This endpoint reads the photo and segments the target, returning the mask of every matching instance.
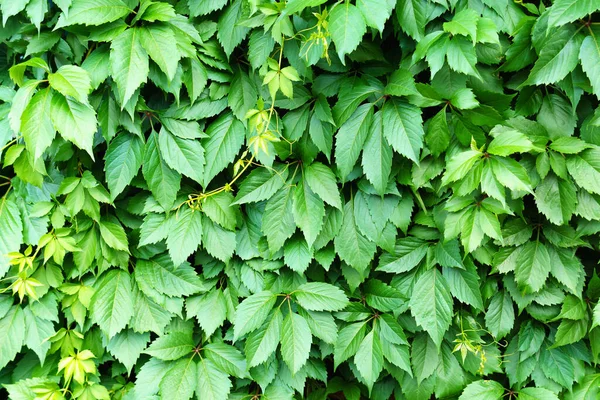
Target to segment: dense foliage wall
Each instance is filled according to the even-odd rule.
[[[600,282],[597,273],[600,220],[600,0],[546,0],[538,4],[509,0],[119,0],[0,0],[0,161],[0,394],[16,399],[339,399],[563,399],[592,400],[600,397]]]

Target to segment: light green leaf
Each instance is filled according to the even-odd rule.
[[[161,336],[154,340],[148,348],[144,352],[144,353],[165,361],[176,360],[186,356],[192,352],[194,346],[194,342],[191,335],[183,332],[174,332]]]
[[[156,200],[164,210],[170,210],[174,203],[178,192],[180,188],[181,175],[169,167],[162,157],[160,153],[157,133],[153,131],[147,141],[145,151],[142,172],[150,190]]]
[[[220,16],[217,25],[217,37],[222,46],[227,56],[230,56],[234,48],[241,43],[248,33],[249,28],[237,23],[245,17],[245,12],[242,0],[233,0]]]
[[[305,178],[308,185],[319,197],[328,204],[341,210],[342,206],[338,188],[337,185],[335,176],[330,168],[319,162],[313,163],[305,169]]]
[[[383,32],[385,23],[391,15],[393,8],[389,6],[390,2],[386,0],[357,0],[356,7],[360,10],[365,21],[368,26],[376,29],[380,32]]]
[[[235,250],[236,244],[236,237],[235,232],[226,230],[219,225],[213,222],[210,218],[204,217],[202,222],[203,226],[203,246],[208,253],[214,257],[226,263],[230,260]]]
[[[0,319],[0,331],[4,333],[0,337],[0,368],[4,368],[10,361],[12,361],[20,350],[25,340],[25,334],[27,330],[25,323],[25,316],[21,306],[13,306],[4,317]]]
[[[587,15],[592,13],[600,8],[600,4],[594,0],[556,0],[550,8],[548,19],[548,29],[557,27],[584,17]]]
[[[308,360],[312,340],[312,336],[308,325],[305,319],[298,314],[290,312],[283,320],[281,332],[281,352],[283,360],[289,368],[292,374],[296,374]]]
[[[142,351],[146,348],[147,344],[150,340],[150,335],[147,333],[137,333],[129,329],[120,332],[109,341],[106,348],[112,355],[124,365],[127,371],[131,371]]]
[[[184,139],[174,136],[164,129],[161,130],[158,136],[158,142],[162,157],[169,167],[193,179],[198,183],[202,183],[203,172],[205,160],[203,147],[199,141],[191,139]]]
[[[111,195],[111,200],[113,200],[126,188],[137,174],[143,162],[144,152],[144,142],[137,136],[126,132],[122,132],[109,145],[105,157],[105,164],[104,169],[106,173],[106,179]]]
[[[256,293],[248,297],[237,307],[233,323],[234,327],[234,341],[235,341],[244,335],[253,331],[260,327],[266,319],[274,305],[277,298],[274,294],[268,291],[261,291],[263,292]]]
[[[262,201],[268,199],[284,185],[289,174],[288,168],[284,168],[278,173],[274,173],[268,169],[264,168],[258,168],[252,170],[248,176],[241,183],[236,196],[232,205],[242,204]]]
[[[531,184],[527,172],[524,167],[514,160],[512,159],[500,157],[491,157],[489,160],[494,175],[499,182],[504,186],[512,190],[521,191],[532,192]]]
[[[104,242],[110,247],[116,250],[119,250],[129,252],[129,245],[127,236],[123,228],[120,223],[116,220],[110,220],[102,219],[99,224],[101,236]]]
[[[218,289],[209,291],[207,294],[200,296],[186,299],[186,310],[188,316],[192,315],[196,317],[200,326],[201,326],[207,336],[210,336],[222,325],[226,318],[227,310],[227,301],[222,290]]]
[[[343,362],[356,354],[366,334],[366,321],[351,324],[346,326],[339,331],[334,347],[334,370]]]
[[[338,175],[344,180],[349,175],[358,159],[359,155],[368,136],[373,114],[373,108],[372,104],[363,104],[357,108],[346,122],[341,126],[336,135],[335,152],[335,159],[338,170]],[[314,191],[316,189],[311,186]]]
[[[423,145],[424,130],[421,115],[421,110],[417,107],[402,101],[394,99],[390,99],[385,104],[383,108],[383,132],[389,144],[393,147],[396,152],[405,156],[416,163],[418,163],[420,150]]]
[[[197,366],[192,358],[184,358],[174,363],[172,367],[167,371],[160,384],[160,392],[163,398],[187,400],[192,397],[197,383],[200,379],[200,377],[197,373]],[[199,362],[202,363],[203,359]]]
[[[546,216],[549,221],[557,225],[562,225],[568,223],[575,209],[577,203],[576,192],[576,188],[570,180],[565,180],[558,178],[553,174],[549,174],[535,189],[535,199],[538,210]]]
[[[224,113],[212,123],[208,127],[206,132],[209,137],[203,141],[203,146],[207,155],[211,155],[206,160],[206,165],[204,171],[204,187],[208,186],[212,179],[228,165],[230,164],[241,147],[244,141],[245,134],[243,124],[230,113]]]
[[[356,225],[354,211],[354,200],[350,200],[344,207],[344,215],[341,229],[334,241],[335,249],[341,259],[354,268],[359,271],[364,271],[372,260],[376,250],[376,245],[360,233]]]
[[[248,367],[254,367],[267,361],[271,354],[275,352],[279,343],[281,334],[281,330],[283,319],[280,309],[275,309],[267,323],[257,330],[251,333],[246,340],[244,350],[248,364]]]
[[[586,36],[581,45],[579,53],[579,57],[583,71],[585,72],[591,83],[593,90],[597,97],[600,97],[600,44],[594,34],[589,36]]]
[[[366,31],[366,26],[365,21],[361,13],[357,7],[348,2],[337,4],[332,10],[329,15],[329,31],[332,39],[335,44],[338,56],[344,65],[345,63],[345,55],[350,53],[356,49]]]
[[[574,29],[559,28],[550,38],[545,44],[540,52],[539,57],[533,67],[525,84],[532,85],[551,84],[561,80],[578,65],[578,57],[582,41],[582,37],[576,33]]]
[[[97,123],[96,114],[93,108],[88,105],[79,102],[69,97],[65,97],[59,94],[55,93],[52,98],[51,103],[51,118],[55,127],[63,138],[73,143],[81,149],[87,151],[90,156],[94,158],[93,149],[92,151],[94,135],[97,130]]]
[[[534,293],[539,291],[543,286],[549,274],[552,262],[550,259],[548,251],[543,243],[536,241],[534,242],[527,242],[523,247],[517,258],[515,273],[515,278],[523,293]]]
[[[448,43],[446,50],[446,55],[449,67],[455,71],[481,79],[481,77],[476,67],[477,58],[474,46],[465,38],[459,36],[457,37],[453,37]]]
[[[393,155],[392,150],[384,138],[383,119],[383,113],[379,110],[374,116],[369,130],[369,134],[364,145],[362,160],[361,164],[366,177],[373,185],[378,194],[383,195],[386,191],[390,174],[391,174],[392,160]]]
[[[198,362],[196,375],[194,378],[196,385],[190,384],[191,388],[195,390],[199,399],[216,400],[225,400],[227,399],[232,385],[227,374],[218,369],[214,362],[212,360],[205,358],[201,358]],[[178,397],[170,397],[174,399]]]
[[[322,228],[325,214],[325,210],[323,202],[310,188],[304,179],[298,183],[294,191],[293,214],[296,225],[302,230],[308,246],[312,246],[318,234]]]
[[[495,381],[491,380],[479,380],[469,384],[465,389],[459,398],[459,400],[501,400],[504,395],[504,387],[499,383]]]
[[[161,24],[153,24],[140,28],[139,39],[142,46],[150,57],[160,68],[167,76],[169,80],[173,80],[178,66],[181,55],[177,46],[172,46],[176,39],[171,28]]]
[[[230,192],[222,192],[206,198],[202,200],[202,210],[206,216],[207,216],[214,222],[228,230],[235,230],[238,215],[237,208],[239,207],[232,206],[233,196]]]
[[[375,331],[373,328],[365,337],[362,341],[354,358],[354,361],[361,376],[365,380],[370,394],[374,384],[377,380],[383,368],[383,352],[379,335],[375,335]]]
[[[272,196],[266,205],[262,220],[262,232],[266,235],[269,247],[272,252],[276,252],[282,247],[286,240],[292,236],[296,229],[296,225],[294,221],[293,210],[293,199],[294,191],[289,187],[284,187]]]
[[[121,109],[123,109],[134,93],[147,79],[149,71],[149,64],[148,55],[142,44],[140,36],[142,35],[140,28],[132,28],[124,31],[111,42],[110,60],[111,70],[111,75],[117,84]]]
[[[318,311],[338,311],[346,307],[348,300],[344,292],[335,286],[326,283],[318,282],[311,282],[299,286],[294,292],[295,297],[299,305],[300,305],[307,310]]]
[[[42,365],[44,364],[47,352],[50,350],[50,342],[48,339],[52,337],[55,333],[54,327],[52,322],[38,317],[34,315],[30,307],[23,309],[25,319],[26,333],[24,343],[27,347],[34,351],[38,357]]]
[[[570,174],[574,179],[576,183],[584,189],[591,193],[600,194],[600,149],[595,148],[587,150],[584,152],[567,158],[567,167]]]
[[[54,73],[48,74],[48,80],[51,87],[65,96],[70,96],[82,103],[87,104],[88,100],[88,95],[92,88],[89,73],[84,69],[74,65],[63,65]]]
[[[490,135],[494,137],[492,141],[488,146],[488,153],[501,156],[507,156],[516,153],[523,153],[532,150],[533,144],[525,134],[515,129],[499,125],[497,125],[490,131]]]
[[[427,271],[420,276],[416,282],[410,302],[411,313],[415,318],[416,322],[426,330],[438,347],[440,346],[444,335],[450,324],[453,311],[453,302],[450,293],[450,288],[446,280],[440,272],[435,268]]]
[[[0,5],[0,10],[2,14],[2,24],[6,26],[6,23],[10,17],[16,15],[25,9],[28,3],[28,0],[12,0],[10,1],[3,1]]]
[[[51,145],[56,133],[51,117],[51,108],[53,93],[48,87],[37,92],[31,99],[24,111],[21,117],[21,126],[22,132],[27,148],[35,159],[41,158],[45,150]]]
[[[76,24],[93,25],[100,25],[114,21],[128,14],[133,11],[127,5],[120,0],[76,0],[70,8],[69,6],[68,14],[65,12],[61,14],[55,26],[54,30],[67,26]]]
[[[111,338],[124,329],[131,318],[134,314],[133,291],[131,280],[129,273],[116,269],[110,269],[95,285],[96,291],[90,301],[90,317],[93,322],[98,324],[103,331]]]
[[[424,35],[424,30],[427,20],[426,3],[419,0],[398,0],[396,6],[396,15],[401,29],[416,41],[420,41]]]
[[[475,44],[477,38],[479,15],[475,10],[468,8],[458,12],[453,16],[452,20],[443,24],[443,30],[454,35],[458,35],[469,36]]]
[[[245,377],[247,374],[246,360],[242,354],[238,349],[231,345],[223,343],[211,343],[204,346],[205,355],[216,364],[217,367],[228,374],[239,377]]]
[[[204,288],[202,282],[193,268],[188,263],[178,264],[174,264],[170,262],[169,257],[164,254],[149,260],[137,260],[135,271],[135,278],[139,286],[144,290],[144,286],[148,286],[162,294],[169,296],[188,296],[199,292]]]
[[[506,336],[511,330],[514,324],[515,318],[513,303],[508,292],[504,291],[495,294],[492,298],[485,316],[486,326],[490,331],[496,340],[498,340]]]

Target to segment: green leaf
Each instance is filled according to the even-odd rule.
[[[148,187],[156,200],[164,210],[170,210],[174,203],[178,192],[180,188],[181,175],[169,167],[162,157],[160,153],[157,133],[153,131],[148,139],[146,144],[142,171],[144,178],[148,184]]]
[[[210,157],[207,157],[204,172],[204,187],[208,186],[212,179],[228,165],[229,165],[243,144],[245,135],[243,124],[230,113],[224,113],[207,127],[206,133],[209,137],[203,141],[203,146],[207,155],[210,154]]]
[[[575,186],[569,180],[565,180],[558,178],[553,174],[549,174],[535,189],[535,199],[538,210],[546,216],[549,221],[557,225],[562,225],[568,223],[575,209],[577,203]]]
[[[396,152],[405,156],[416,163],[418,163],[420,150],[423,145],[423,140],[424,134],[421,113],[419,108],[405,102],[394,99],[389,99],[385,104],[383,108],[383,132],[389,144],[393,147]]]
[[[91,25],[100,25],[114,21],[128,14],[133,11],[127,5],[120,0],[76,0],[67,12],[61,14],[55,26],[55,30],[66,26],[78,24]]]
[[[390,75],[388,83],[384,90],[385,94],[396,96],[406,96],[418,93],[415,84],[415,80],[413,74],[408,70],[402,68],[395,71]]]
[[[600,158],[600,149],[590,149],[576,155],[567,158],[567,167],[570,174],[579,186],[591,193],[600,194]]]
[[[249,175],[244,179],[240,185],[239,189],[232,205],[242,204],[262,201],[270,198],[284,185],[289,174],[288,168],[282,169],[279,173],[275,173],[265,168],[258,168],[251,171]]]
[[[111,338],[124,329],[134,314],[133,295],[133,290],[130,276],[126,271],[112,269],[103,275],[90,302],[90,317],[92,321],[100,326],[101,330]]]
[[[10,124],[10,129],[15,132],[20,132],[22,124],[22,116],[32,97],[40,81],[34,80],[30,80],[23,84],[19,89],[12,99],[12,105],[8,116],[8,120]]]
[[[292,374],[296,374],[308,360],[312,340],[312,336],[308,325],[305,319],[298,314],[290,312],[283,320],[281,332],[281,352],[283,360],[289,368]]]
[[[449,161],[446,166],[446,170],[442,178],[442,183],[446,185],[446,184],[460,180],[472,169],[477,162],[481,160],[482,154],[480,151],[474,150],[468,150],[455,154]]]
[[[196,182],[201,183],[203,178],[203,171],[205,162],[204,149],[199,141],[191,139],[183,139],[173,135],[162,128],[157,138],[162,157],[169,167],[195,180]]]
[[[379,336],[375,334],[375,330],[371,330],[362,341],[354,358],[354,361],[361,376],[365,380],[370,393],[371,393],[374,384],[377,380],[383,368],[383,352]]]
[[[200,379],[200,377],[197,373],[198,365],[190,358],[188,359],[181,359],[174,363],[172,367],[166,373],[160,383],[160,390],[162,397],[176,399],[187,400],[192,397],[197,383]]]
[[[448,126],[446,114],[446,107],[445,107],[437,113],[434,117],[429,120],[427,127],[427,131],[425,134],[425,140],[429,149],[434,156],[438,156],[449,147],[451,136]]]
[[[23,112],[21,119],[21,129],[27,148],[35,159],[41,158],[44,152],[52,143],[55,137],[56,133],[51,117],[51,108],[53,93],[48,87],[37,92],[33,97]]]
[[[366,334],[366,322],[358,322],[346,326],[339,331],[334,347],[334,370],[343,362],[356,354]]]
[[[172,45],[175,41],[175,37],[172,30],[165,25],[157,24],[141,27],[139,34],[139,40],[142,46],[150,57],[160,68],[167,76],[170,81],[174,79],[181,55],[177,47]]]
[[[335,176],[330,168],[319,162],[316,162],[305,168],[305,176],[306,182],[311,189],[326,203],[336,208],[341,210],[342,206],[338,188],[337,185]]]
[[[129,252],[129,245],[127,236],[124,229],[119,223],[114,220],[108,220],[102,219],[99,224],[100,232],[102,238],[105,243],[110,247],[114,249]]]
[[[516,153],[524,153],[532,150],[533,144],[525,134],[515,129],[498,125],[491,130],[490,133],[494,138],[488,146],[488,153],[500,156],[507,156]]]
[[[203,244],[206,251],[212,256],[226,263],[228,263],[234,252],[236,247],[235,232],[226,230],[219,225],[215,223],[210,219],[205,217],[202,222],[203,226]]]
[[[543,286],[547,278],[550,271],[551,262],[548,251],[543,243],[537,242],[527,242],[523,247],[517,258],[517,262],[515,272],[515,279],[524,293],[534,293],[539,291]]]
[[[547,389],[542,388],[526,387],[528,388],[523,388],[519,390],[519,400],[559,400],[558,396],[553,392]]]
[[[332,9],[329,15],[329,31],[331,38],[335,44],[337,53],[343,64],[345,64],[345,55],[350,53],[356,49],[366,31],[366,27],[365,20],[357,7],[347,2],[339,4]]]
[[[323,201],[312,191],[304,179],[299,182],[295,189],[293,208],[294,219],[297,226],[302,230],[308,246],[312,246],[318,234],[322,228],[325,211]]]
[[[369,131],[369,135],[366,140],[363,148],[362,165],[364,173],[367,178],[373,185],[378,194],[383,195],[386,191],[388,184],[389,177],[391,173],[392,161],[393,154],[391,149],[384,138],[383,119],[383,113],[379,110],[374,116]]]
[[[197,293],[203,289],[202,282],[192,267],[188,263],[180,264],[173,264],[166,255],[162,255],[150,260],[140,260],[136,263],[135,278],[142,291],[145,285],[162,294],[169,296],[187,296]]]
[[[150,340],[150,335],[147,333],[137,333],[130,330],[123,330],[111,339],[107,345],[107,350],[124,365],[127,371],[131,371],[142,351],[146,348],[147,344]]]
[[[448,66],[453,70],[460,73],[473,76],[480,79],[482,79],[476,67],[477,59],[474,46],[465,38],[458,36],[460,37],[454,37],[448,41],[446,52]]]
[[[93,145],[94,135],[97,130],[97,123],[96,114],[93,108],[88,105],[79,102],[69,97],[65,97],[56,93],[52,96],[51,103],[51,118],[54,125],[63,138],[71,142],[81,149],[87,151],[90,156],[94,159],[93,150]]]
[[[204,346],[206,356],[216,364],[219,369],[227,373],[227,374],[239,377],[245,377],[247,374],[247,368],[245,358],[238,349],[228,344],[222,343],[211,343]]]
[[[467,386],[459,398],[459,400],[501,400],[504,396],[504,387],[499,383],[495,381],[491,380],[479,380],[471,383]]]
[[[411,312],[417,323],[425,329],[439,348],[444,335],[450,325],[453,309],[453,302],[450,293],[450,289],[446,280],[440,272],[436,269],[432,269],[422,274],[415,283],[412,296],[409,303]]]
[[[3,1],[0,6],[0,10],[2,13],[2,24],[5,25],[9,18],[16,15],[25,9],[26,5],[27,7],[28,0],[15,0],[13,1]]]
[[[138,136],[123,132],[116,137],[109,145],[105,157],[105,165],[106,179],[111,195],[111,200],[113,200],[130,184],[132,180],[137,174],[143,162],[144,152],[144,143]]]
[[[296,225],[294,221],[293,210],[293,197],[294,193],[290,187],[284,187],[272,196],[266,205],[262,220],[262,232],[266,235],[270,251],[275,252],[281,248],[287,239],[289,239],[296,230]]]
[[[500,184],[512,190],[521,191],[532,192],[531,184],[527,172],[519,163],[512,159],[497,157],[492,157],[489,161],[494,175]]]
[[[221,14],[217,23],[217,37],[227,55],[230,56],[236,46],[241,43],[246,36],[249,30],[250,29],[236,22],[240,21],[245,15],[245,11],[241,0],[235,0],[229,4],[229,5],[222,14]]]
[[[586,74],[591,83],[593,90],[597,97],[600,97],[600,44],[594,34],[589,36],[585,37],[581,45],[579,53],[579,58],[583,70]]]
[[[47,340],[55,334],[54,327],[52,322],[35,316],[30,307],[23,310],[25,319],[26,333],[24,343],[26,346],[35,352],[39,359],[41,364],[43,365],[45,361],[47,352],[50,350],[50,342]]]
[[[393,6],[390,8],[390,2],[383,0],[358,0],[356,3],[356,7],[360,10],[365,21],[368,26],[376,29],[380,32],[383,32],[385,23],[390,16],[393,10]]]
[[[238,214],[236,211],[237,207],[232,206],[233,196],[228,192],[222,192],[204,199],[203,198],[202,207],[202,211],[214,222],[228,230],[235,230]]]
[[[245,351],[248,367],[254,367],[267,361],[271,355],[271,354],[275,352],[279,343],[281,335],[281,330],[283,319],[280,309],[275,309],[267,323],[257,330],[251,333],[246,340],[245,345]]]
[[[357,270],[362,271],[366,270],[374,256],[376,249],[376,245],[360,233],[355,221],[355,214],[354,200],[350,200],[344,207],[344,214],[342,226],[340,232],[335,238],[334,242],[336,251],[341,259]]]
[[[504,337],[510,332],[513,327],[515,319],[514,309],[512,301],[508,292],[499,292],[493,296],[486,313],[485,318],[486,326],[490,331],[494,337],[494,338],[498,340]]]
[[[568,389],[572,387],[575,377],[574,379],[575,374],[574,367],[569,356],[559,348],[545,348],[543,345],[542,348],[539,360],[539,364],[545,376]]]
[[[398,0],[396,6],[396,15],[401,28],[405,32],[416,41],[420,41],[424,35],[424,30],[427,20],[426,4],[418,0]]]
[[[373,115],[373,108],[372,104],[363,104],[357,108],[346,122],[341,126],[336,135],[335,154],[335,159],[338,170],[338,175],[344,179],[350,174],[359,156],[364,144],[367,139]]]
[[[560,26],[570,22],[576,21],[597,10],[600,9],[600,5],[594,0],[556,0],[550,8],[548,16],[548,29]]]
[[[234,327],[234,341],[260,327],[266,319],[274,305],[277,298],[274,294],[268,291],[261,291],[263,292],[256,293],[248,297],[237,307],[233,323]]]
[[[561,80],[578,65],[578,57],[583,38],[571,29],[562,28],[557,30],[545,44],[540,52],[539,57],[530,73],[528,78],[525,84],[534,85],[549,84],[557,82]]]
[[[231,383],[227,374],[218,369],[214,362],[209,359],[203,358],[198,361],[196,375],[193,379],[190,387],[196,391],[198,398],[210,400],[227,400],[231,387]],[[193,380],[196,382],[196,386],[193,385]]]
[[[452,20],[443,24],[443,30],[454,35],[458,35],[469,36],[475,44],[477,38],[478,28],[479,14],[475,11],[471,9],[466,9],[456,13],[453,17]]]
[[[0,338],[0,367],[4,369],[9,362],[12,361],[20,350],[25,341],[25,334],[27,330],[25,323],[25,314],[20,306],[13,306],[0,320],[0,330],[5,333]]]
[[[199,324],[207,335],[210,336],[222,325],[226,318],[227,310],[227,301],[222,290],[210,290],[207,294],[200,296],[186,299],[186,307],[187,315],[194,315],[197,319]]]
[[[467,264],[467,269],[447,268],[443,268],[443,276],[447,279],[452,295],[462,302],[470,305],[480,310],[483,310],[483,302],[481,292],[479,285],[479,278],[472,264]]]
[[[464,88],[454,92],[450,99],[451,104],[457,108],[463,110],[473,109],[478,107],[480,103],[479,103],[475,97],[475,95],[470,88]]]
[[[92,88],[89,74],[86,70],[80,67],[72,65],[63,65],[54,73],[50,73],[48,76],[48,80],[51,87],[65,96],[70,96],[82,103],[87,104],[88,100],[88,95]]]
[[[191,335],[183,332],[175,332],[161,336],[154,340],[148,348],[143,352],[157,358],[165,361],[176,360],[186,356],[192,352],[194,345]]]
[[[339,311],[346,307],[348,303],[348,299],[342,290],[330,284],[319,282],[311,282],[299,286],[294,292],[295,297],[299,305],[307,310],[318,311]]]
[[[134,93],[147,79],[149,71],[149,64],[148,55],[142,44],[141,37],[143,32],[138,28],[132,28],[124,31],[111,42],[110,61],[111,71],[111,75],[117,84],[120,104],[123,109]]]

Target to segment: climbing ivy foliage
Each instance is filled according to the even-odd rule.
[[[0,391],[14,399],[215,399],[346,399],[591,400],[600,397],[600,280],[598,276],[600,219],[600,0],[547,0],[535,3],[505,0],[0,0],[0,332]]]

